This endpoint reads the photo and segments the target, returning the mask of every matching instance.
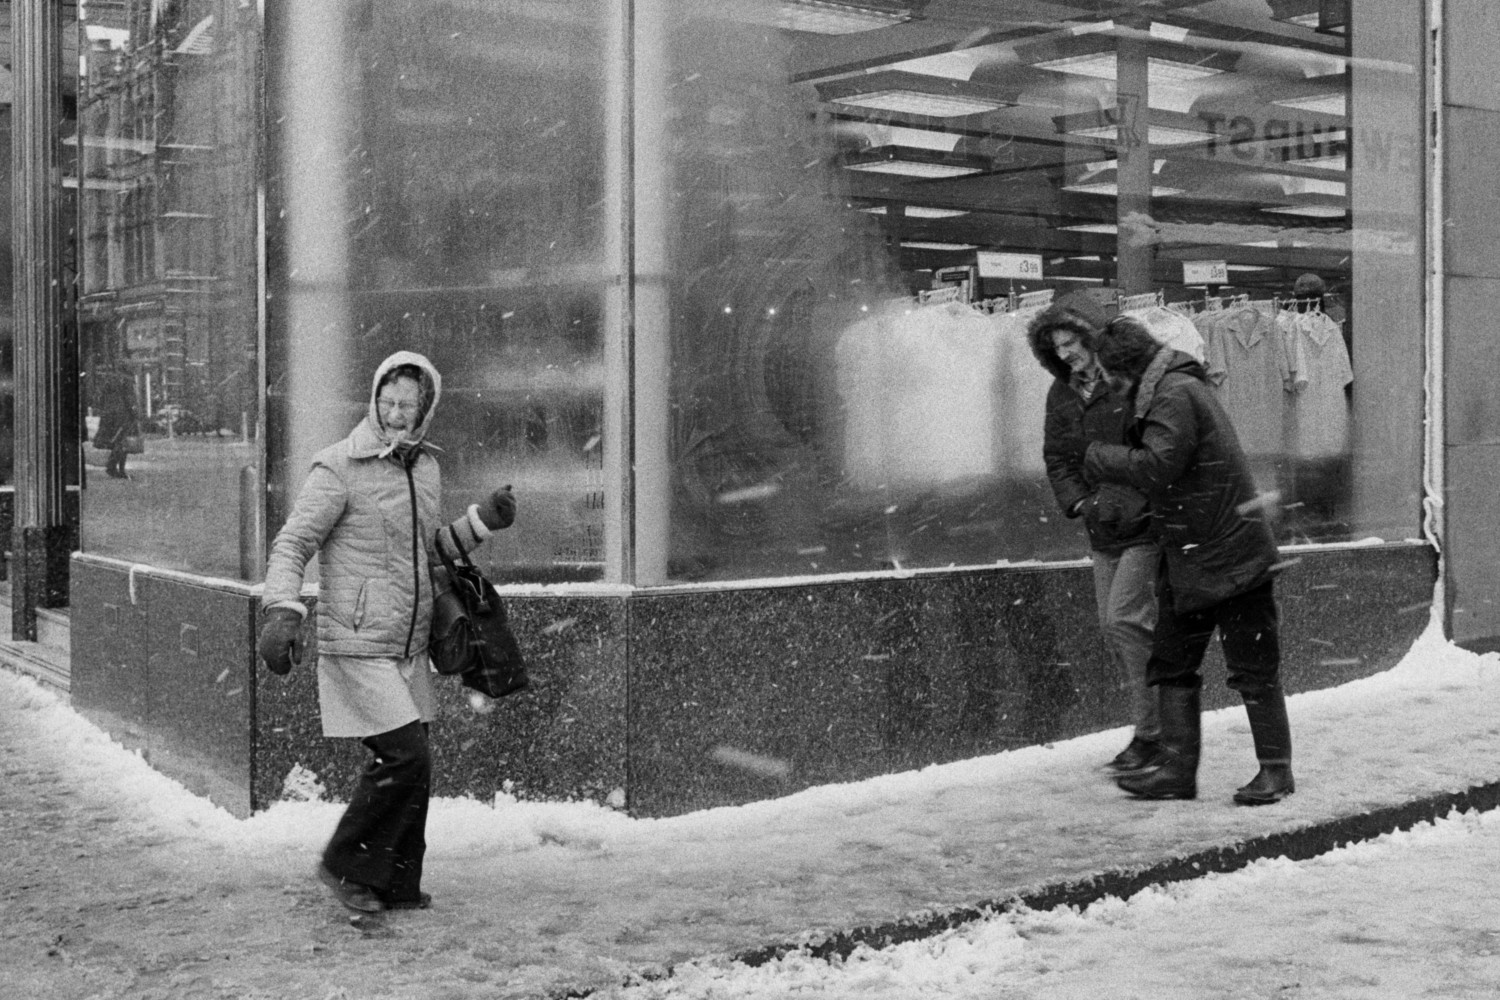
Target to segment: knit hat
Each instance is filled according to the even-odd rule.
[[[1309,298],[1325,295],[1326,287],[1322,278],[1316,274],[1308,272],[1301,275],[1295,280],[1293,287],[1293,295],[1299,298]]]

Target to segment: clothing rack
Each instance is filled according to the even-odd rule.
[[[1148,308],[1154,306],[1161,306],[1165,304],[1164,292],[1159,291],[1129,295],[1118,295],[1117,300],[1117,307],[1119,312],[1123,313]]]
[[[967,290],[963,287],[958,285],[950,285],[943,288],[919,291],[916,300],[919,305],[931,305],[963,301]]]
[[[1044,307],[1051,304],[1055,295],[1055,289],[1044,289],[1036,291],[1024,293],[1017,295],[1013,293],[1010,297],[1013,302],[1012,309],[1027,309]]]
[[[1278,296],[1273,298],[1273,308],[1277,310],[1286,309],[1295,309],[1299,311],[1309,311],[1321,313],[1322,309],[1324,296],[1320,295],[1309,297],[1293,297],[1283,298]],[[1310,310],[1301,309],[1302,306],[1309,306]]]
[[[1051,304],[1055,296],[1055,289],[1044,289],[1025,293],[1017,293],[976,301],[973,305],[976,309],[993,314],[1001,314],[1024,309],[1041,308]]]

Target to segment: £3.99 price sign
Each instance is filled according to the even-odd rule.
[[[988,251],[977,251],[978,272],[981,277],[1020,280],[1040,280],[1044,277],[1042,256],[1034,254],[1018,254]]]

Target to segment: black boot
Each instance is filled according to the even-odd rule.
[[[1130,742],[1118,755],[1105,765],[1105,769],[1117,776],[1136,773],[1157,765],[1161,752],[1160,744],[1155,740],[1149,740],[1136,736]]]
[[[1242,805],[1261,805],[1276,803],[1296,790],[1291,768],[1291,741],[1284,694],[1278,687],[1266,692],[1244,697],[1260,771],[1250,782],[1236,791],[1233,801]]]
[[[1196,799],[1196,778],[1201,742],[1199,689],[1195,687],[1159,686],[1161,732],[1159,766],[1134,774],[1120,776],[1115,782],[1121,789],[1139,798],[1156,799]]]

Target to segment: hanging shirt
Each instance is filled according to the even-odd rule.
[[[998,348],[993,389],[994,407],[994,438],[997,448],[994,470],[1004,477],[1016,479],[1045,478],[1046,472],[1043,450],[1047,394],[1053,381],[1053,375],[1039,363],[1031,348],[1027,333],[1030,322],[1044,306],[993,315],[989,320]]]
[[[1349,402],[1344,389],[1353,382],[1353,373],[1347,346],[1338,324],[1323,312],[1299,313],[1283,312],[1282,317],[1295,368],[1294,393],[1290,398],[1291,410],[1289,451],[1301,459],[1317,459],[1342,455],[1350,449],[1350,425]]]
[[[1230,416],[1244,451],[1249,455],[1277,455],[1284,451],[1286,443],[1287,394],[1292,391],[1295,375],[1282,334],[1270,312],[1270,303],[1246,303],[1223,310],[1212,328],[1214,335],[1208,342],[1209,368],[1223,370],[1219,399]]]
[[[989,316],[963,304],[917,306],[908,302],[889,305],[876,316],[845,329],[836,342],[839,389],[845,405],[844,471],[849,482],[858,487],[933,486],[964,478],[993,474],[996,450],[993,392],[999,347]]]

